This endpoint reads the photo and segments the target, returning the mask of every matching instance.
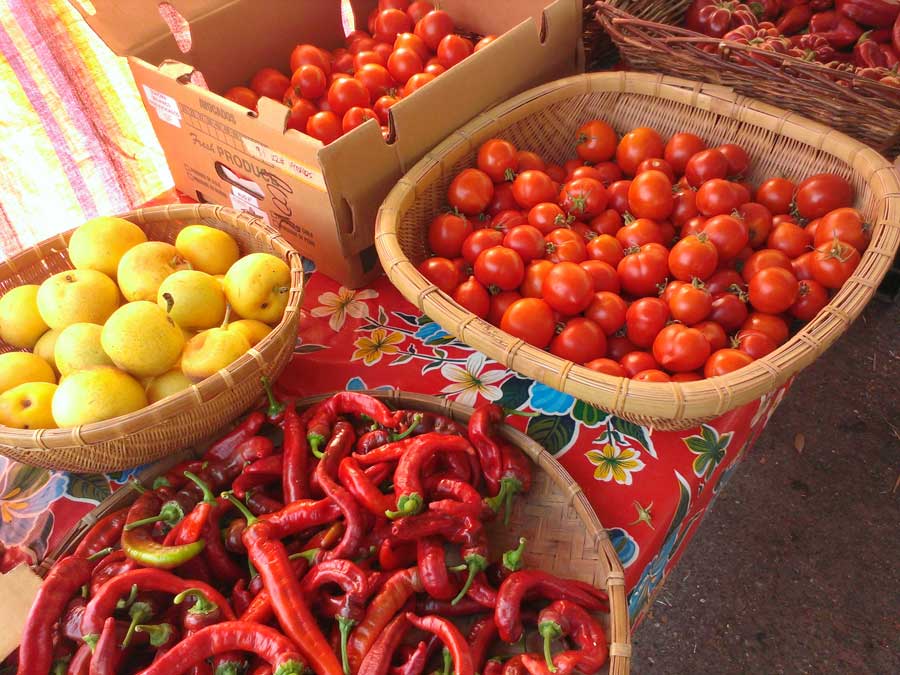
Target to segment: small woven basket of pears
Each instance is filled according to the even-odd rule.
[[[105,472],[138,466],[213,437],[264,395],[263,378],[276,379],[293,353],[303,289],[302,258],[277,232],[250,214],[210,204],[177,204],[136,210],[117,217],[101,217],[23,251],[6,261],[0,277],[0,444],[0,454],[31,465],[80,472]]]

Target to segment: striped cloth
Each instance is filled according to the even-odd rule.
[[[95,34],[67,0],[0,0],[0,254],[4,259],[24,247],[75,226],[96,215],[121,212],[147,200],[172,186],[172,179],[124,58],[117,58]]]

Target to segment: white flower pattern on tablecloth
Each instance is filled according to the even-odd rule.
[[[311,315],[318,318],[329,317],[329,326],[335,333],[342,329],[348,316],[358,319],[369,317],[369,308],[364,301],[378,298],[378,292],[372,289],[366,289],[355,291],[341,286],[337,293],[329,291],[321,294],[318,299],[321,304],[310,311]]]
[[[441,375],[452,383],[442,388],[441,393],[451,396],[455,396],[458,402],[467,406],[474,406],[479,394],[490,402],[499,399],[503,393],[496,384],[506,377],[508,373],[505,369],[499,368],[483,372],[486,360],[485,356],[478,352],[473,352],[466,360],[465,367],[452,363],[445,363],[440,369]]]

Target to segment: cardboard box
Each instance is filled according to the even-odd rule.
[[[329,145],[294,130],[285,130],[288,108],[270,99],[261,99],[257,115],[215,93],[247,82],[258,69],[268,65],[288,72],[288,58],[295,44],[308,42],[331,50],[344,44],[346,15],[342,20],[342,6],[352,10],[356,25],[363,26],[378,0],[174,0],[170,3],[185,20],[190,33],[187,52],[180,49],[155,0],[94,0],[90,3],[71,0],[93,28],[115,53],[126,56],[178,188],[190,197],[251,211],[267,220],[324,273],[351,288],[363,285],[380,271],[373,243],[374,218],[382,201],[397,180],[443,138],[482,111],[529,88],[583,70],[581,35],[582,2],[573,0],[444,0],[433,3],[451,14],[461,31],[502,36],[487,48],[478,52],[391,108],[390,140],[385,140],[376,121],[369,121]],[[192,83],[191,73],[199,70],[210,90]]]

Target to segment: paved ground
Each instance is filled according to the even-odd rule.
[[[799,378],[756,445],[719,498],[661,592],[651,614],[635,632],[634,674],[801,674],[900,674],[900,303],[875,299],[848,333]],[[794,448],[797,434],[804,436],[802,451]]]

